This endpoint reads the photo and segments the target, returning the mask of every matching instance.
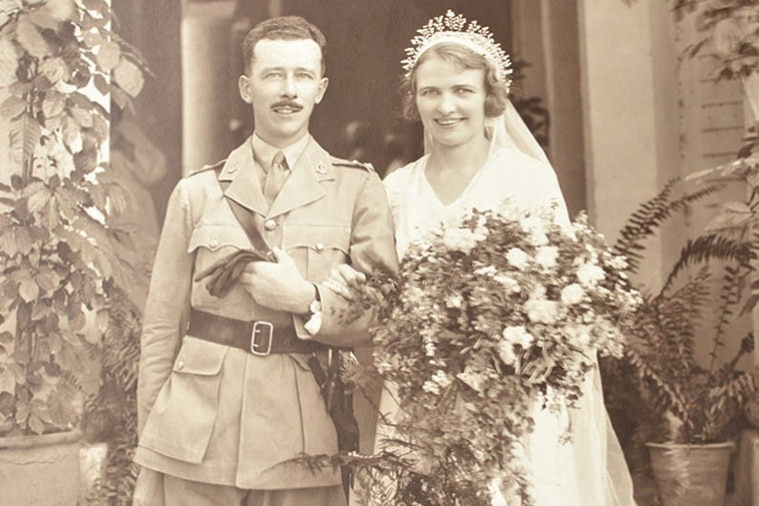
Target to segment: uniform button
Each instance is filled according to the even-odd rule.
[[[316,244],[316,250],[320,252],[324,250],[325,247],[323,243],[321,242],[320,242]]]
[[[234,162],[229,166],[228,171],[229,173],[233,173],[237,171],[238,169],[238,162]]]
[[[176,368],[178,370],[182,370],[184,367],[184,362],[185,361],[181,360],[177,363]]]
[[[217,247],[219,244],[218,238],[214,237],[215,238],[212,238],[210,242],[210,246],[213,248]]]
[[[277,222],[273,219],[268,219],[264,224],[265,229],[269,231],[270,231],[274,230],[277,226]]]

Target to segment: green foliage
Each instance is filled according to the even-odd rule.
[[[88,0],[78,4],[71,0],[22,0],[0,13],[0,84],[7,97],[0,105],[0,115],[9,125],[12,184],[0,186],[0,314],[4,315],[0,328],[0,433],[13,435],[66,430],[80,423],[84,405],[80,376],[88,369],[87,349],[100,345],[110,318],[108,300],[117,288],[130,286],[140,270],[129,234],[110,225],[119,184],[107,181],[108,165],[102,162],[101,150],[109,135],[108,97],[124,108],[142,87],[142,58],[110,30],[110,7],[101,0]]]
[[[716,231],[710,231],[686,243],[658,292],[646,296],[625,355],[625,363],[637,380],[637,395],[642,401],[643,409],[636,407],[640,430],[647,441],[693,444],[725,441],[733,434],[744,405],[756,389],[756,380],[752,374],[736,370],[740,358],[753,351],[753,334],[745,335],[736,356],[721,366],[717,367],[718,349],[724,346],[724,331],[738,313],[734,310],[746,296],[746,281],[753,272],[752,263],[756,258],[753,245],[739,238],[726,236]],[[615,247],[616,251],[640,260],[645,250],[643,243],[675,211],[685,211],[688,205],[713,192],[713,185],[678,198],[671,197],[677,181],[670,181],[657,196],[645,203],[632,215]],[[698,364],[695,355],[695,341],[707,311],[719,311],[712,339],[711,360],[708,369]],[[712,283],[715,272],[722,270],[721,281],[715,293]],[[684,281],[676,283],[685,272],[691,275]]]

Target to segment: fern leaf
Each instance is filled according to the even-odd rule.
[[[687,194],[677,199],[672,200],[671,195],[676,184],[682,180],[679,178],[673,178],[667,182],[661,191],[653,198],[645,202],[630,216],[620,232],[620,236],[613,247],[614,253],[628,257],[630,272],[635,273],[639,270],[641,257],[640,253],[644,248],[642,241],[651,236],[673,213],[685,211],[690,204],[703,198],[715,192],[719,187],[715,185],[707,186],[695,192]]]
[[[715,233],[701,236],[687,242],[682,249],[678,259],[672,268],[666,280],[663,285],[662,292],[666,292],[683,269],[691,265],[716,260],[736,261],[741,265],[747,265],[751,255],[748,244]]]

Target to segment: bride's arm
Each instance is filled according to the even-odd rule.
[[[355,300],[356,296],[356,291],[360,290],[362,285],[366,282],[366,275],[347,264],[342,264],[330,271],[322,286],[329,289],[349,301]]]

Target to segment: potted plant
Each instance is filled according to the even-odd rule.
[[[20,0],[0,13],[0,117],[8,126],[10,180],[0,186],[0,358],[0,448],[10,448],[0,460],[5,466],[11,452],[28,460],[18,472],[3,469],[3,494],[6,505],[30,501],[34,492],[44,501],[77,490],[78,448],[60,451],[42,461],[60,461],[76,467],[56,483],[57,473],[29,469],[30,435],[55,442],[77,441],[85,404],[85,384],[98,382],[98,350],[109,321],[109,296],[121,287],[128,292],[135,270],[129,233],[111,226],[111,218],[128,206],[129,196],[107,169],[103,154],[109,137],[109,97],[118,107],[130,106],[130,98],[138,93],[144,80],[140,57],[111,31],[110,6],[101,0]],[[56,487],[52,492],[39,486],[46,482]],[[61,504],[75,504],[74,500],[61,498]]]
[[[646,443],[663,506],[692,505],[723,505],[730,452],[739,431],[743,408],[756,389],[756,379],[752,373],[739,370],[740,359],[753,351],[753,335],[749,332],[741,339],[739,348],[730,359],[720,362],[720,350],[726,346],[725,336],[734,326],[748,297],[747,282],[753,270],[753,245],[748,241],[710,229],[685,244],[660,289],[644,291],[644,302],[637,315],[637,324],[621,364],[616,364],[616,373],[625,370],[634,378],[635,391],[620,396],[637,396],[633,413],[636,426],[634,440]],[[639,268],[644,248],[642,241],[653,233],[673,213],[685,210],[688,205],[714,192],[717,187],[710,185],[679,198],[671,198],[679,180],[673,180],[654,198],[642,205],[627,222],[615,246],[615,251],[628,256],[633,274]],[[697,359],[697,339],[708,339],[704,332],[712,315],[714,324],[707,364]]]

